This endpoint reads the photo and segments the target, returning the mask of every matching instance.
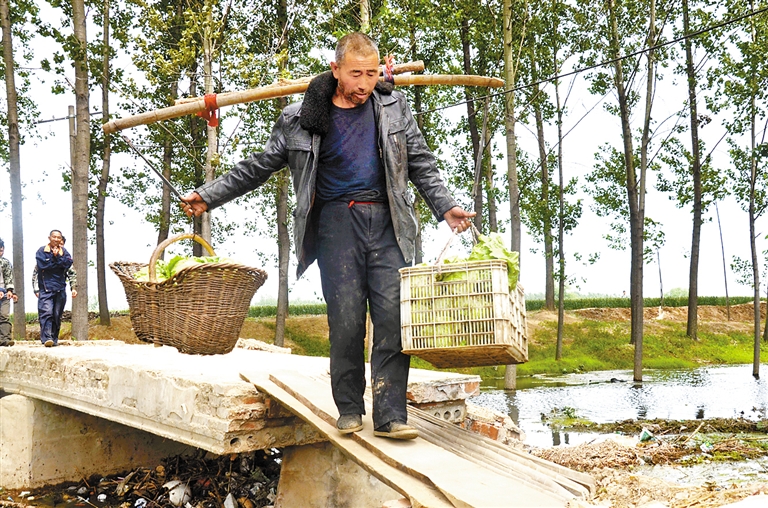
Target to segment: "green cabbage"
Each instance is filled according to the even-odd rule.
[[[176,255],[167,261],[161,259],[157,260],[156,265],[157,282],[162,282],[169,279],[182,270],[203,263],[237,263],[229,258],[218,256],[196,257],[185,257],[180,255]],[[149,281],[149,267],[145,266],[133,274],[134,279],[144,282]]]
[[[502,236],[497,233],[493,232],[488,235],[480,235],[478,242],[473,248],[468,258],[461,258],[457,256],[444,259],[444,264],[455,264],[470,261],[490,260],[495,259],[505,260],[507,263],[509,287],[510,293],[515,289],[519,276],[519,253],[517,252],[508,250],[505,246]],[[469,275],[470,283],[479,276],[479,272],[456,271],[437,275],[436,280],[443,282],[455,280],[467,280]]]
[[[472,250],[469,257],[469,261],[482,260],[498,259],[507,261],[509,287],[511,293],[516,287],[519,275],[519,252],[507,250],[502,237],[499,233],[493,232],[486,236],[481,234],[479,240]]]

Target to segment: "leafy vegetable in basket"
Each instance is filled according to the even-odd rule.
[[[186,268],[196,266],[203,263],[237,263],[229,258],[218,256],[196,257],[186,257],[177,255],[167,261],[159,260],[156,263],[157,282],[162,282],[169,279],[182,270]],[[139,281],[149,281],[149,265],[132,274],[134,278]]]
[[[510,292],[516,288],[519,275],[519,253],[506,249],[502,236],[498,233],[493,232],[488,235],[480,235],[478,242],[473,248],[468,258],[451,257],[444,260],[444,264],[449,264],[462,263],[468,261],[490,260],[495,259],[505,260],[507,263],[509,286]],[[443,282],[453,280],[464,280],[469,276],[467,272],[458,271],[437,275],[436,279]]]

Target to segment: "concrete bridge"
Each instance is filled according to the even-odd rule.
[[[328,359],[285,354],[272,347],[270,351],[237,348],[227,355],[197,356],[178,353],[174,348],[106,341],[62,343],[58,348],[45,348],[33,342],[0,349],[0,420],[0,487],[26,488],[77,480],[95,473],[110,474],[158,463],[159,459],[200,448],[218,455],[276,448],[285,452],[276,506],[289,507],[358,506],[382,506],[385,501],[402,498],[414,506],[495,506],[482,502],[474,503],[434,486],[429,473],[391,457],[403,451],[393,450],[382,461],[422,482],[437,491],[426,505],[410,492],[418,487],[408,479],[392,480],[397,472],[370,466],[371,458],[348,448],[349,440],[340,442],[329,421],[317,421],[296,403],[301,394],[287,395],[271,376],[297,381],[314,380],[299,390],[317,390],[328,373]],[[479,377],[412,369],[408,396],[414,410],[452,429],[466,418],[466,399],[479,391]],[[589,479],[576,477],[581,486],[564,490],[558,486],[530,489],[530,478],[522,477],[516,482],[507,475],[501,488],[529,489],[538,506],[562,506],[589,490]],[[307,396],[320,402],[315,411],[328,409],[329,386],[325,393]],[[307,484],[305,471],[310,463],[313,471],[327,471]],[[478,466],[463,466],[472,469],[463,475],[469,483]],[[503,506],[527,506],[523,500]]]

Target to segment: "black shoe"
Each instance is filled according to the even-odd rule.
[[[383,437],[387,437],[393,439],[402,439],[402,440],[418,438],[418,430],[411,426],[410,426],[403,422],[399,421],[393,421],[374,430],[374,436]]]
[[[336,427],[341,434],[347,434],[359,431],[363,429],[362,417],[358,414],[349,414],[347,415],[342,415],[338,418],[336,423]]]
[[[15,343],[15,341],[11,340],[10,341],[0,344],[0,347],[9,347],[14,345]]]

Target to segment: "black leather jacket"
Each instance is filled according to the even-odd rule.
[[[272,173],[288,166],[291,170],[296,200],[294,215],[294,240],[298,262],[297,278],[315,261],[315,229],[311,216],[314,199],[317,164],[322,135],[326,132],[331,98],[337,82],[328,71],[314,79],[302,103],[292,103],[284,109],[274,127],[263,152],[256,153],[235,165],[230,172],[196,189],[209,208],[213,209],[262,185]],[[413,183],[438,221],[443,220],[444,213],[458,205],[442,182],[434,157],[428,148],[402,93],[393,90],[385,85],[376,87],[371,97],[378,128],[379,148],[385,172],[389,205],[396,237],[406,262],[410,263],[414,259],[417,224],[408,187],[409,180]]]

